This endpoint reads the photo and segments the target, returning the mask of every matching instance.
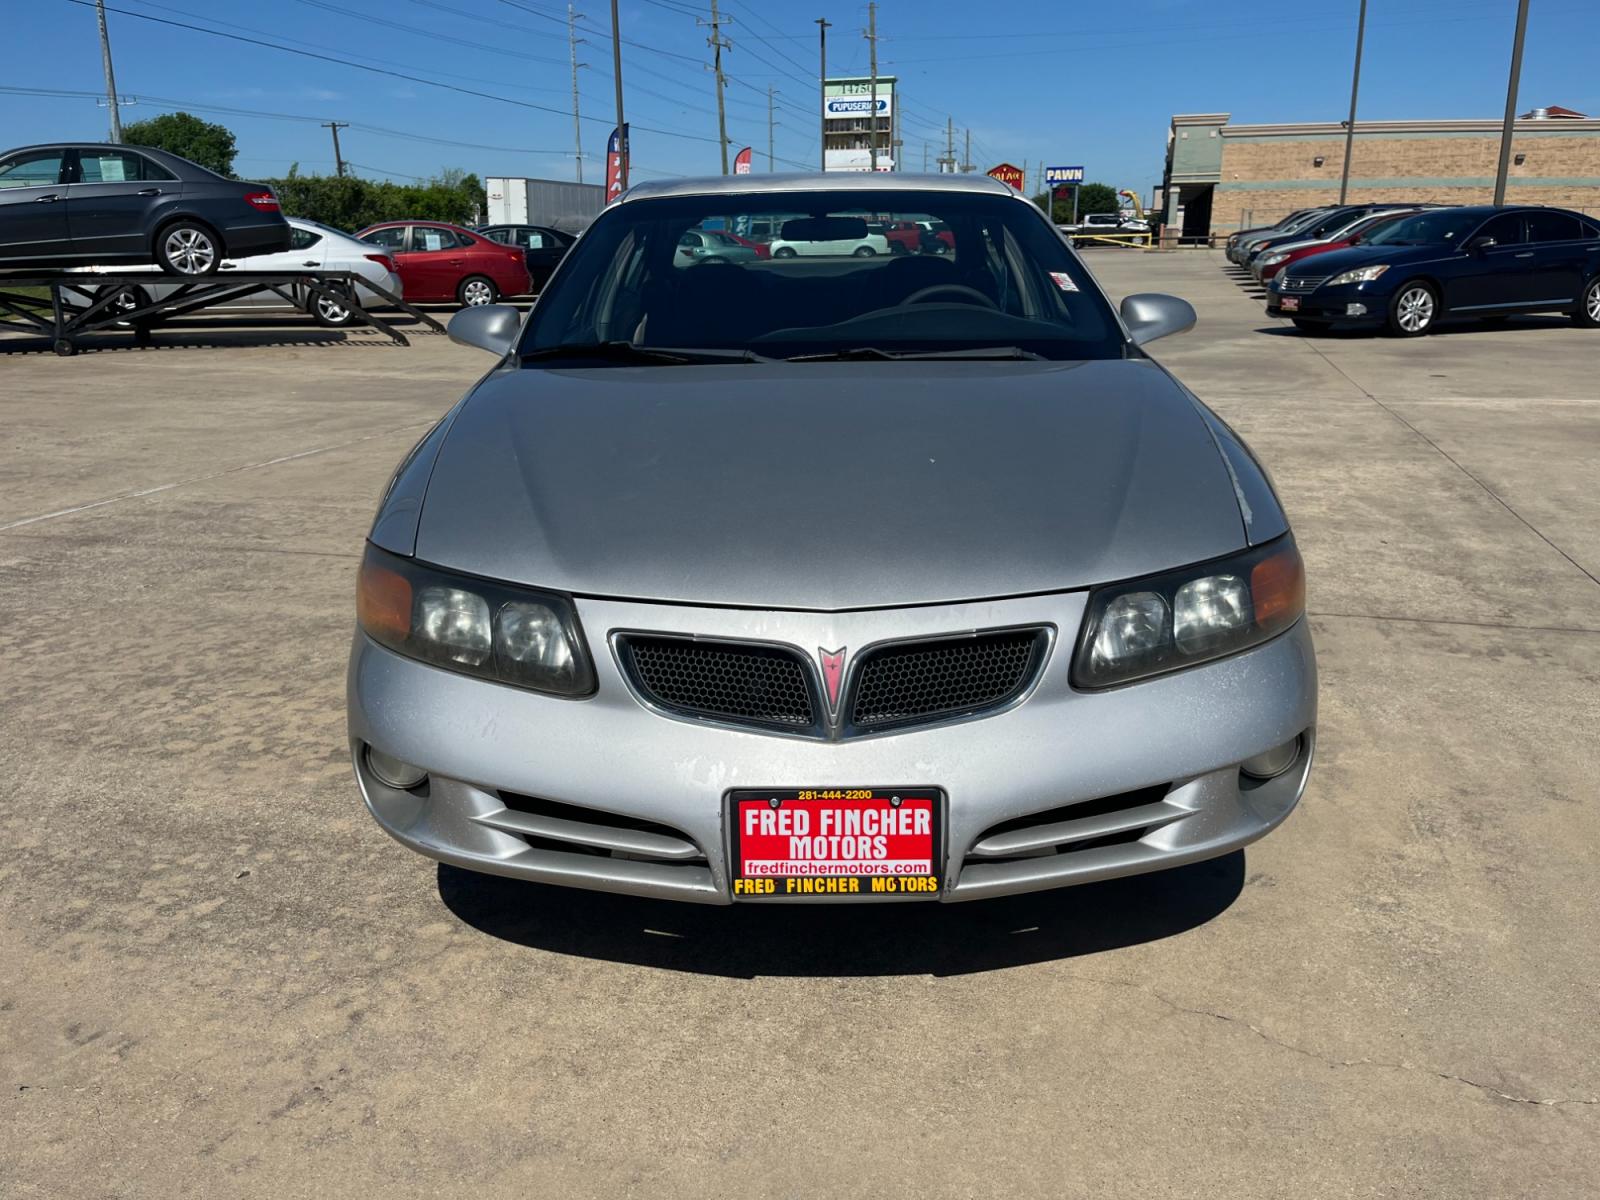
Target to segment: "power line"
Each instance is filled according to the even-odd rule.
[[[107,10],[141,20],[280,51],[462,94],[533,110],[564,116],[569,115],[562,109],[464,87],[404,72],[371,66],[326,53],[298,49],[264,39],[245,36],[124,9],[107,6]],[[665,136],[708,143],[717,139],[646,126],[634,126],[640,130]],[[79,7],[94,7],[98,0],[64,0]],[[582,119],[610,125],[602,119],[586,117]]]

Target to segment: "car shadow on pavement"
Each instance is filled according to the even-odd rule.
[[[1575,328],[1571,319],[1562,315],[1539,316],[1529,315],[1495,319],[1445,318],[1426,336],[1430,338],[1446,337],[1464,334],[1480,334],[1526,332]],[[1368,328],[1322,330],[1308,333],[1286,322],[1279,324],[1258,327],[1254,332],[1267,335],[1328,340],[1374,338],[1394,339],[1385,330]]]
[[[782,977],[956,976],[1079,957],[1168,938],[1206,923],[1230,908],[1246,880],[1243,850],[1209,861],[1144,875],[993,900],[948,905],[908,903],[799,906],[748,904],[713,907],[552,887],[473,872],[442,864],[436,869],[440,897],[455,916],[480,931],[516,945],[605,961],[733,978]]]

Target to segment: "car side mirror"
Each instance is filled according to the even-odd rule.
[[[514,306],[499,304],[463,308],[451,318],[447,330],[452,341],[487,351],[502,358],[514,348],[523,314]]]
[[[1475,252],[1481,251],[1492,247],[1496,245],[1496,239],[1490,236],[1478,236],[1469,240],[1466,247],[1467,250]]]
[[[1119,311],[1134,343],[1141,346],[1162,337],[1186,332],[1197,324],[1197,314],[1193,306],[1183,299],[1170,295],[1154,293],[1140,293],[1127,296],[1122,300]]]

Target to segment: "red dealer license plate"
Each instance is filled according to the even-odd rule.
[[[870,898],[915,895],[936,899],[940,884],[942,791],[928,788],[819,788],[807,789],[740,790],[729,793],[732,887],[734,899]]]
[[[1292,312],[1300,310],[1301,298],[1296,296],[1286,296],[1280,297],[1280,307],[1282,311]]]

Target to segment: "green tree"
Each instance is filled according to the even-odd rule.
[[[1117,190],[1103,183],[1092,182],[1083,184],[1078,187],[1077,212],[1079,222],[1090,213],[1117,212],[1121,206]],[[1068,224],[1073,218],[1073,201],[1070,188],[1064,188],[1050,209],[1052,221],[1058,224]],[[1043,211],[1051,201],[1048,193],[1040,193],[1032,197],[1032,202]]]
[[[413,219],[469,224],[481,219],[486,205],[486,192],[476,176],[452,168],[431,179],[405,184],[346,176],[300,175],[296,163],[283,178],[263,181],[272,186],[286,215],[296,216],[353,231],[381,221]]]
[[[235,135],[223,125],[205,121],[185,112],[176,112],[129,124],[124,127],[124,140],[127,144],[154,147],[185,158],[221,175],[231,177],[236,153]]]
[[[1115,213],[1120,207],[1120,202],[1116,190],[1109,185],[1096,182],[1082,184],[1079,192],[1078,207],[1080,217],[1098,213]]]

